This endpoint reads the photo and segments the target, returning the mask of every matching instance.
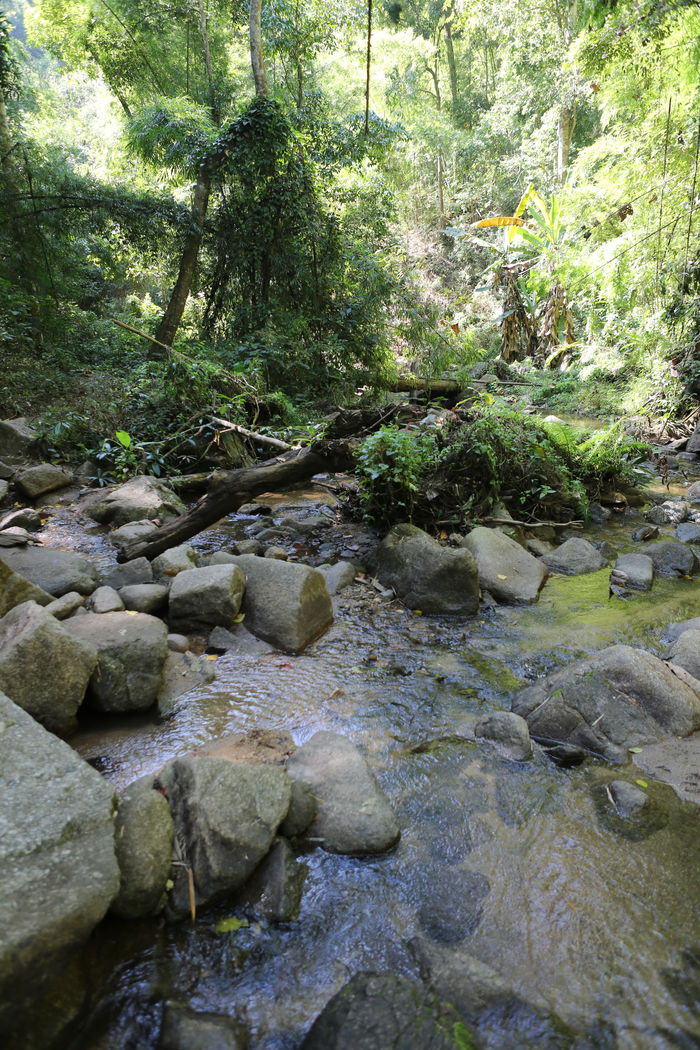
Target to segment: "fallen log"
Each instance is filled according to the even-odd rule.
[[[343,441],[320,441],[308,447],[291,451],[257,465],[213,474],[207,492],[188,512],[157,528],[145,538],[136,540],[125,546],[117,558],[121,563],[138,557],[153,558],[174,546],[181,544],[236,510],[244,503],[265,492],[284,488],[309,479],[316,473],[346,470],[354,464],[354,455],[350,443]]]
[[[454,393],[460,393],[467,388],[463,382],[455,380],[427,379],[411,376],[403,376],[391,384],[390,389],[394,392],[425,392],[430,394],[443,395]]]

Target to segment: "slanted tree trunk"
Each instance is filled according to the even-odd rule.
[[[250,6],[249,34],[251,63],[256,95],[263,97],[268,97],[268,88],[262,48],[261,20],[262,0],[251,0]]]

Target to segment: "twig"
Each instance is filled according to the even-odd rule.
[[[493,524],[510,525],[526,528],[536,528],[544,526],[559,528],[570,527],[583,527],[583,522],[578,520],[574,520],[566,522],[544,521],[526,522],[503,518],[487,517],[482,520]]]
[[[295,447],[279,439],[256,432],[246,428],[240,425],[215,416],[210,416],[212,422],[223,429],[237,433],[254,441],[259,444],[268,446],[285,451],[290,451]]]

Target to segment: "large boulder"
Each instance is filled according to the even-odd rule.
[[[329,731],[320,731],[295,752],[288,761],[287,770],[291,780],[309,783],[317,799],[317,815],[308,830],[308,835],[328,852],[355,855],[381,853],[393,847],[400,837],[400,831],[389,803],[362,755],[346,737]]]
[[[167,896],[166,886],[170,873],[174,832],[174,825],[168,804],[163,794],[156,790],[153,775],[148,775],[129,785],[119,797],[115,831],[115,844],[120,873],[119,893],[112,905],[112,910],[121,917],[136,918],[156,914],[164,908]]]
[[[63,734],[73,728],[77,711],[84,698],[88,683],[97,663],[97,654],[94,646],[76,638],[48,611],[31,601],[14,608],[0,620],[0,689],[11,697],[13,701],[49,729]]]
[[[441,1001],[417,981],[393,975],[362,972],[357,974],[329,1001],[315,1021],[299,1050],[474,1050],[476,1044],[452,1007]]]
[[[90,680],[88,697],[94,706],[106,712],[121,712],[147,709],[155,703],[162,686],[163,670],[168,652],[167,629],[162,621],[149,615],[132,612],[113,612],[99,615],[94,613],[68,619],[63,625],[73,636],[87,642],[97,650],[97,665]]]
[[[666,654],[666,659],[675,666],[679,666],[700,681],[700,628],[685,630],[675,640]]]
[[[168,716],[172,713],[180,697],[214,680],[216,676],[215,665],[209,658],[198,656],[191,652],[183,652],[169,651],[164,666],[161,687],[158,697],[158,711],[161,716]]]
[[[547,676],[518,693],[513,700],[512,710],[526,719],[533,738],[547,742],[554,741],[583,748],[610,761],[625,761],[627,748],[658,741],[670,736],[685,736],[700,728],[700,682],[689,676],[679,677],[662,660],[645,651],[618,644],[603,650]]]
[[[480,594],[477,564],[470,550],[445,548],[417,527],[407,524],[401,524],[394,527],[384,539],[377,553],[377,578],[386,586],[392,588],[406,606],[428,613],[460,615],[472,615],[478,611]]]
[[[46,494],[69,485],[73,480],[73,475],[61,468],[47,463],[33,466],[19,472],[15,477],[14,482],[22,494],[30,500],[35,500]]]
[[[300,652],[326,631],[333,621],[333,608],[323,574],[308,566],[249,555],[240,555],[237,560],[246,577],[244,607],[246,627],[255,635],[279,649],[294,653]]]
[[[159,584],[146,583],[140,584],[128,585],[120,589],[118,593],[125,609],[151,614],[160,614],[167,605],[168,597],[167,587]]]
[[[112,567],[102,574],[101,583],[111,587],[118,591],[125,587],[152,584],[154,579],[151,563],[146,558],[140,557],[126,562],[120,565]]]
[[[183,757],[168,763],[159,774],[159,783],[166,794],[174,821],[177,840],[184,853],[179,859],[191,867],[197,904],[202,904],[221,897],[241,887],[272,846],[277,830],[287,814],[291,796],[291,784],[283,769],[275,765],[254,766],[208,757]],[[186,869],[176,864],[172,876],[174,884],[170,900],[171,912],[177,916],[188,914],[191,909]]]
[[[0,617],[4,616],[8,611],[16,606],[28,601],[33,601],[42,606],[48,606],[52,600],[52,596],[31,582],[12,570],[6,563],[0,560]]]
[[[614,573],[624,586],[641,591],[647,591],[652,588],[655,570],[653,560],[646,555],[634,553],[620,555],[615,562]]]
[[[697,559],[692,548],[686,544],[675,542],[663,542],[650,545],[646,548],[646,552],[653,562],[657,574],[671,576],[692,576],[697,569]]]
[[[0,421],[0,457],[10,459],[27,456],[31,451],[34,444],[37,439],[37,435],[23,416],[15,419]]]
[[[551,571],[565,575],[577,575],[591,573],[601,569],[608,563],[603,555],[585,539],[578,537],[572,537],[550,552],[545,553],[540,559]]]
[[[105,914],[119,887],[119,872],[114,848],[113,791],[105,780],[64,743],[41,727],[27,714],[0,693],[0,863],[3,891],[0,897],[0,1032],[22,1023],[27,1008],[62,967],[69,952],[82,943]],[[4,1045],[15,1045],[11,1037]]]
[[[0,553],[0,559],[10,568],[54,597],[60,597],[72,590],[87,596],[97,588],[98,576],[95,566],[89,561],[81,556],[71,552],[54,548],[38,547],[3,549]]]
[[[176,517],[185,511],[185,506],[175,494],[164,482],[149,476],[138,476],[111,490],[87,511],[93,519],[103,524],[109,524],[116,528],[132,522],[148,519],[158,519],[162,521]]]
[[[232,625],[240,609],[246,584],[246,579],[242,568],[237,565],[228,564],[192,569],[179,573],[172,582],[169,598],[169,620],[172,631],[185,633],[198,632],[208,632],[213,628],[219,626],[226,628]]]
[[[547,568],[536,558],[508,536],[499,531],[477,526],[459,544],[472,553],[476,561],[480,586],[487,590],[500,602],[521,604],[535,602],[548,576]]]
[[[689,544],[695,544],[700,545],[700,523],[692,521],[679,524],[675,531],[677,540],[682,543]]]

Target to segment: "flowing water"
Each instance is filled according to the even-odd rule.
[[[251,1050],[292,1050],[332,993],[362,968],[416,975],[415,938],[441,944],[458,959],[468,953],[494,967],[524,998],[546,1004],[577,1031],[599,1025],[596,1046],[640,1050],[700,1046],[700,809],[679,802],[669,787],[649,783],[653,819],[638,824],[616,818],[606,799],[605,784],[621,777],[633,781],[639,772],[591,762],[571,771],[558,768],[542,756],[525,763],[511,763],[460,737],[458,730],[484,711],[509,707],[509,698],[522,684],[586,653],[620,641],[660,650],[663,625],[699,614],[700,580],[657,580],[653,592],[624,601],[608,599],[608,573],[550,579],[537,606],[500,608],[461,624],[417,615],[378,598],[371,586],[357,584],[337,598],[336,621],[330,632],[298,658],[271,652],[229,653],[217,661],[217,680],[178,700],[173,716],[160,722],[142,717],[84,727],[73,745],[119,788],[178,754],[228,733],[264,727],[290,731],[298,745],[320,728],[344,733],[363,749],[398,815],[403,835],[394,853],[360,860],[311,850],[300,858],[308,869],[299,919],[280,926],[256,924],[225,935],[215,932],[216,921],[232,913],[224,904],[201,913],[194,924],[104,923],[88,948],[88,991],[73,1037],[61,1042],[62,1050],[145,1050],[156,1045],[164,997],[238,1017],[249,1030]],[[626,550],[630,523],[598,529],[597,536]],[[104,553],[98,533],[75,542],[98,558]],[[68,527],[57,520],[55,541],[67,545]],[[215,546],[215,532],[200,541]]]

